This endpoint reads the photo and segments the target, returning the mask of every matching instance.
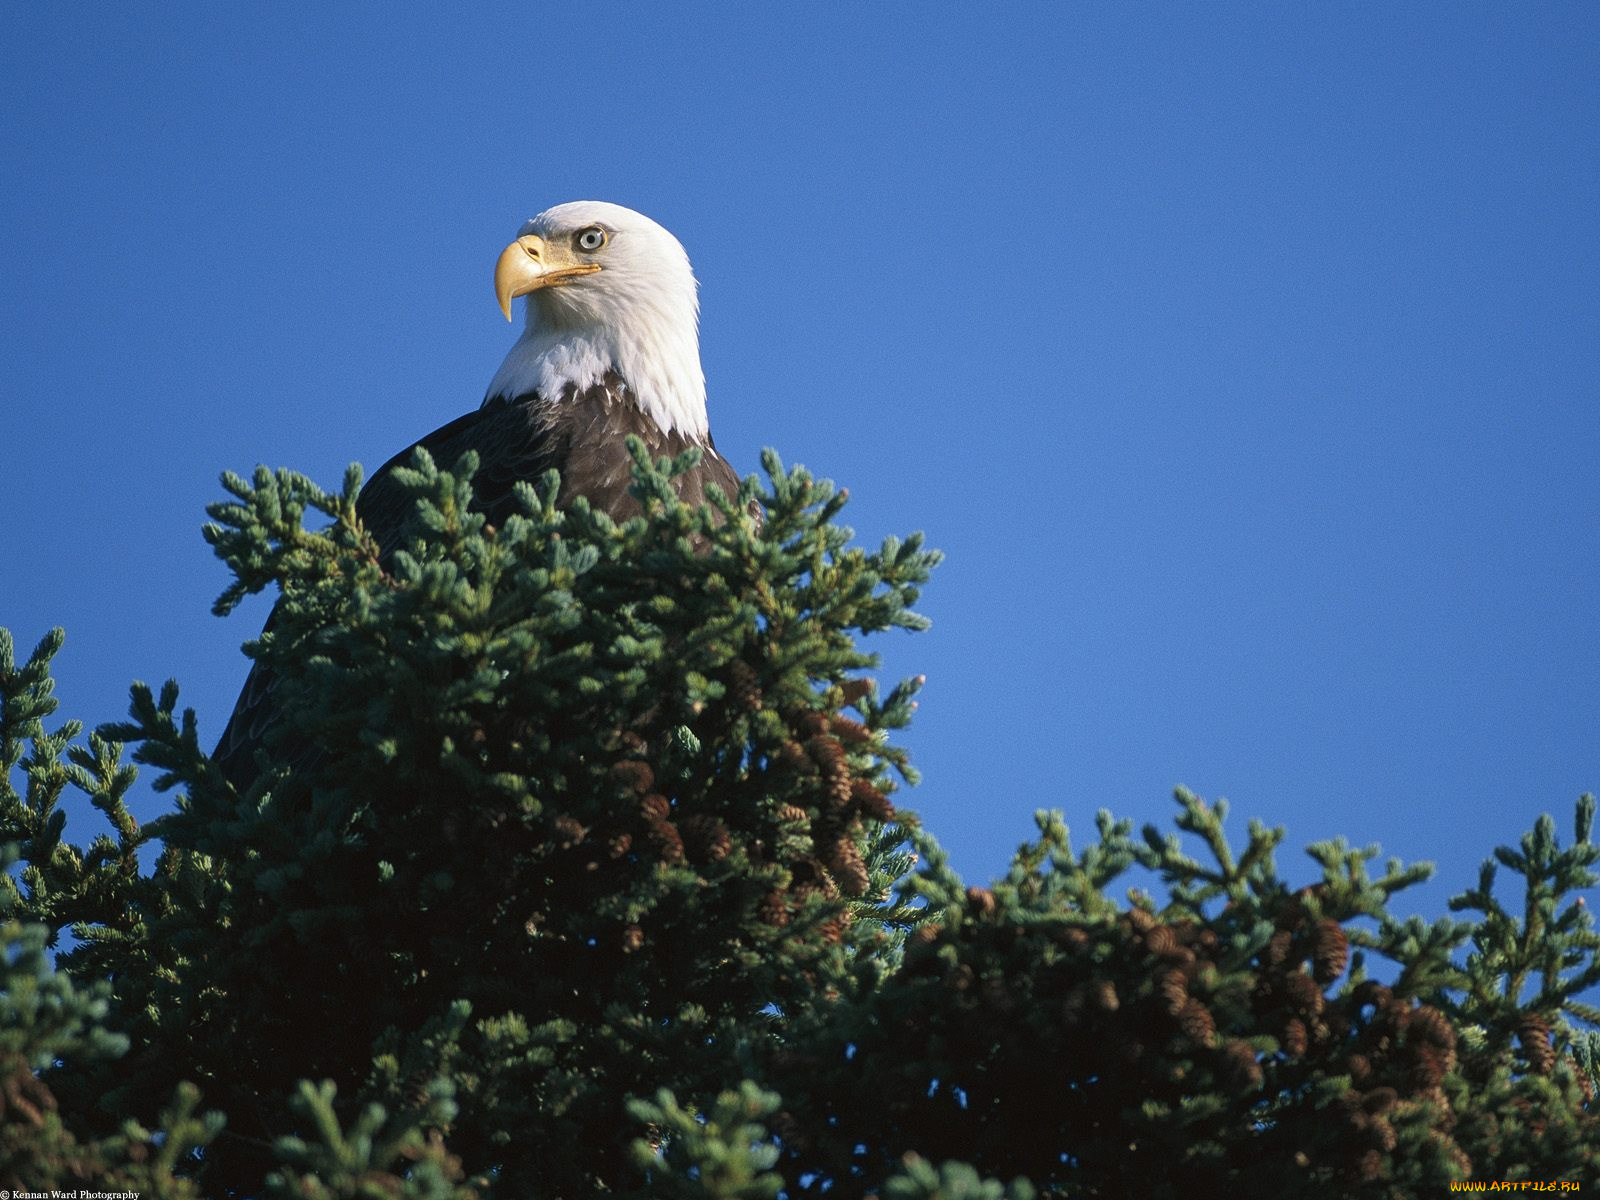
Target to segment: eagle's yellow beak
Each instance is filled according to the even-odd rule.
[[[565,251],[552,247],[537,235],[528,234],[521,237],[506,247],[499,257],[494,274],[495,291],[499,306],[509,322],[512,318],[511,300],[548,286],[559,285],[577,277],[594,273],[602,269],[598,263],[573,261]]]

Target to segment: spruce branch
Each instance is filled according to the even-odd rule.
[[[770,1200],[778,1195],[784,1181],[773,1169],[779,1153],[764,1122],[779,1112],[781,1098],[746,1079],[737,1088],[722,1092],[704,1113],[682,1105],[668,1088],[659,1090],[652,1099],[631,1099],[626,1106],[632,1118],[646,1127],[646,1135],[633,1141],[632,1153],[647,1182],[641,1195],[670,1197],[679,1200]]]
[[[887,1180],[878,1195],[884,1200],[1034,1200],[1038,1194],[1028,1179],[1018,1178],[1007,1184],[984,1178],[968,1163],[946,1161],[935,1165],[915,1154],[907,1154],[900,1171]]]
[[[1461,1019],[1486,1029],[1493,1046],[1507,1047],[1532,1018],[1560,1032],[1562,1015],[1590,1025],[1597,1011],[1578,997],[1600,983],[1600,939],[1582,893],[1600,880],[1594,868],[1600,848],[1592,839],[1595,799],[1586,793],[1576,802],[1573,843],[1562,848],[1552,817],[1543,814],[1516,847],[1500,846],[1481,868],[1477,885],[1449,899],[1451,911],[1479,913],[1456,1007]],[[1521,915],[1508,910],[1495,891],[1498,866],[1522,878]],[[1536,1069],[1542,1064],[1543,1050],[1527,1062]]]
[[[379,1104],[366,1105],[346,1127],[336,1112],[334,1084],[302,1082],[289,1107],[311,1128],[307,1136],[288,1135],[276,1142],[275,1153],[284,1166],[267,1177],[268,1200],[476,1200],[488,1186],[486,1178],[468,1179],[459,1160],[447,1150],[443,1134],[457,1113],[453,1086],[441,1079],[428,1087],[425,1102],[418,1111],[396,1121]]]
[[[1174,797],[1181,810],[1175,822],[1180,830],[1202,839],[1216,866],[1208,866],[1184,851],[1182,841],[1176,834],[1163,835],[1153,824],[1143,830],[1144,845],[1132,848],[1136,861],[1159,874],[1172,890],[1174,901],[1197,917],[1203,915],[1205,904],[1221,898],[1237,904],[1252,896],[1260,898],[1280,891],[1273,854],[1285,835],[1281,828],[1271,830],[1252,820],[1243,854],[1235,856],[1223,828],[1229,807],[1224,799],[1209,804],[1186,788],[1178,788]]]

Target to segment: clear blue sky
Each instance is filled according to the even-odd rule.
[[[1087,835],[1095,808],[1166,822],[1177,783],[1289,828],[1289,847],[1342,832],[1443,869],[1418,906],[1438,913],[1488,850],[1551,810],[1568,831],[1573,799],[1600,783],[1600,10],[1582,3],[1389,5],[599,5],[437,6],[35,5],[12,8],[0,54],[3,268],[0,284],[0,620],[28,644],[63,623],[62,712],[96,723],[122,716],[129,680],[177,678],[211,740],[227,718],[266,600],[223,622],[207,612],[226,579],[198,534],[220,470],[289,465],[332,485],[351,459],[372,466],[475,403],[513,335],[493,307],[490,266],[524,217],[564,199],[607,198],[648,212],[681,236],[702,280],[704,356],[719,447],[747,472],[764,444],[850,487],[862,539],[920,529],[949,556],[924,598],[933,631],[884,639],[888,674],[929,676],[910,744],[927,780],[910,799],[972,878],[999,872],[1039,806],[1057,806]]]

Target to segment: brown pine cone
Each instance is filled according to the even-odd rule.
[[[1363,1111],[1376,1116],[1385,1113],[1398,1102],[1398,1094],[1393,1087],[1382,1086],[1373,1089],[1364,1096],[1361,1101]]]
[[[987,888],[975,886],[969,886],[966,891],[966,897],[969,910],[978,916],[986,916],[991,915],[997,910],[997,902],[993,892]]]
[[[735,660],[728,665],[729,676],[728,695],[732,704],[742,710],[751,712],[759,710],[763,704],[764,699],[757,674],[748,664],[741,660]]]
[[[799,732],[811,737],[825,733],[828,727],[828,716],[822,712],[809,710],[801,713],[793,723]]]
[[[804,748],[806,753],[819,768],[827,774],[845,769],[847,765],[846,756],[843,746],[837,739],[823,734],[819,734],[807,739]]]
[[[1216,1033],[1215,1019],[1206,1006],[1198,1000],[1190,998],[1183,1006],[1178,1015],[1178,1023],[1184,1034],[1193,1041],[1202,1045],[1209,1045]]]
[[[1115,1012],[1120,1006],[1120,999],[1112,981],[1103,979],[1090,982],[1089,997],[1095,1006],[1106,1012]]]
[[[881,790],[866,780],[853,780],[851,787],[851,800],[855,808],[864,816],[875,821],[886,823],[894,819],[894,809],[892,804]]]
[[[1181,971],[1169,970],[1162,972],[1157,979],[1157,991],[1164,1009],[1171,1016],[1176,1016],[1182,1011],[1189,1000],[1186,978]]]
[[[1157,922],[1155,917],[1144,909],[1136,906],[1129,909],[1125,915],[1126,924],[1136,933],[1143,934],[1153,928]]]
[[[855,678],[844,681],[839,687],[845,704],[854,704],[865,696],[875,691],[876,685],[875,680],[868,678]]]
[[[1254,1050],[1243,1040],[1231,1040],[1221,1049],[1224,1071],[1235,1087],[1243,1089],[1260,1087],[1263,1078],[1262,1071]]]
[[[1413,1090],[1425,1091],[1438,1087],[1443,1080],[1447,1070],[1446,1055],[1434,1046],[1414,1044],[1411,1049],[1409,1068],[1407,1074],[1408,1081]]]
[[[640,803],[640,814],[649,822],[666,820],[671,814],[671,803],[665,796],[658,793],[651,793],[643,798]]]
[[[1518,1038],[1532,1071],[1539,1075],[1549,1075],[1555,1065],[1556,1055],[1551,1039],[1549,1025],[1539,1014],[1530,1012],[1523,1015],[1517,1026]]]
[[[1156,925],[1148,930],[1145,935],[1145,944],[1149,952],[1158,957],[1168,957],[1180,949],[1177,934],[1167,925]]]
[[[1305,1024],[1299,1018],[1290,1018],[1285,1024],[1280,1042],[1285,1053],[1295,1057],[1301,1057],[1307,1052],[1308,1036]]]
[[[1325,1003],[1325,998],[1322,990],[1311,976],[1301,971],[1297,970],[1288,974],[1283,981],[1283,992],[1290,1008],[1302,1015],[1313,1016],[1320,1014]]]
[[[1265,965],[1272,967],[1279,966],[1287,960],[1291,949],[1292,936],[1288,931],[1280,930],[1272,935],[1262,953],[1262,959]]]
[[[786,740],[781,744],[777,753],[777,759],[791,768],[803,770],[814,769],[804,749],[799,742],[792,740]]]
[[[670,821],[659,819],[648,822],[648,836],[664,862],[671,863],[683,862],[684,857],[684,847],[680,833]]]
[[[1355,1161],[1354,1172],[1358,1179],[1365,1183],[1370,1183],[1377,1179],[1382,1172],[1384,1154],[1375,1149],[1367,1149]]]
[[[27,1062],[19,1055],[11,1053],[0,1067],[0,1115],[20,1114],[23,1122],[37,1127],[45,1122],[45,1113],[57,1110],[57,1102],[49,1087],[33,1074]]]
[[[1436,1008],[1426,1005],[1420,1005],[1411,1012],[1407,1028],[1408,1037],[1422,1039],[1439,1048],[1454,1051],[1456,1044],[1456,1033],[1448,1019]]]
[[[773,891],[763,898],[757,909],[757,915],[764,923],[775,928],[785,928],[790,921],[787,902],[782,891]]]
[[[705,813],[696,813],[685,817],[678,823],[686,849],[692,857],[702,861],[717,862],[725,858],[732,848],[732,840],[726,827],[720,819]]]
[[[841,771],[831,775],[825,775],[826,782],[825,791],[830,807],[836,811],[847,808],[851,799],[852,781],[847,772]]]
[[[612,777],[621,785],[641,795],[648,792],[654,781],[653,772],[648,764],[639,760],[623,760],[614,764],[610,770]]]
[[[847,834],[841,834],[833,843],[829,850],[827,865],[842,892],[851,897],[863,895],[869,887],[870,879],[860,848],[855,839]]]
[[[563,814],[555,818],[551,823],[555,841],[561,848],[566,849],[576,845],[583,841],[588,831],[581,823],[569,815]]]
[[[1344,974],[1349,961],[1349,943],[1347,934],[1339,923],[1330,919],[1319,921],[1313,938],[1313,967],[1315,978],[1324,985],[1330,984]]]
[[[852,782],[844,749],[837,739],[824,735],[817,735],[806,741],[805,746],[808,757],[817,767],[825,783],[825,792],[831,808],[840,809],[847,806],[851,799]]]
[[[1394,1150],[1397,1143],[1396,1131],[1389,1121],[1381,1117],[1373,1117],[1364,1132],[1368,1140],[1373,1143],[1375,1148],[1386,1154]]]
[[[875,740],[872,733],[864,724],[842,714],[836,714],[831,718],[830,725],[834,735],[842,741],[857,745],[870,744]]]

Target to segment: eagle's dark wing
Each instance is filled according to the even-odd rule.
[[[517,508],[513,485],[520,480],[534,481],[552,467],[560,468],[559,443],[545,417],[547,411],[530,404],[501,404],[473,411],[439,428],[384,464],[365,484],[357,501],[357,512],[368,531],[375,537],[385,560],[405,542],[414,504],[393,476],[394,468],[409,465],[418,446],[425,448],[440,467],[449,469],[467,449],[478,451],[480,468],[474,478],[474,510],[483,512],[490,523],[498,525]],[[276,713],[274,672],[258,662],[251,669],[213,755],[229,780],[242,790],[256,778],[255,750]],[[277,615],[275,607],[263,630],[272,631]]]
[[[708,433],[699,466],[684,477],[678,488],[679,495],[690,507],[698,507],[706,502],[705,486],[714,482],[728,499],[737,500],[742,481],[738,474],[716,449],[713,440]],[[759,502],[751,501],[748,511],[759,531],[764,514]]]
[[[384,560],[405,543],[414,503],[393,476],[394,468],[409,465],[418,446],[426,449],[439,467],[450,469],[467,449],[476,451],[480,462],[473,483],[473,507],[496,527],[517,510],[515,483],[537,480],[552,467],[561,472],[561,504],[582,495],[596,508],[622,521],[640,511],[631,491],[633,462],[626,445],[629,434],[643,438],[652,458],[675,457],[694,444],[681,433],[664,434],[613,375],[602,384],[552,406],[536,399],[496,402],[457,418],[386,462],[363,487],[357,502],[358,516],[377,541]],[[254,663],[213,757],[236,787],[243,789],[256,778],[255,749],[275,714],[273,672]],[[705,485],[715,482],[729,498],[737,496],[740,484],[738,475],[706,439],[700,464],[674,481],[684,502],[697,507],[706,501]],[[759,524],[760,506],[752,502],[751,515]],[[273,629],[276,608],[264,628]]]
[[[403,543],[413,514],[413,502],[392,475],[395,468],[409,466],[418,447],[427,450],[437,466],[448,471],[467,450],[477,451],[480,466],[473,478],[473,510],[484,514],[489,523],[498,526],[518,508],[513,487],[519,481],[534,482],[551,468],[563,468],[560,440],[548,418],[549,409],[529,403],[499,403],[466,414],[441,427],[384,463],[363,487],[357,502],[357,513],[366,529],[376,538],[385,559]]]

